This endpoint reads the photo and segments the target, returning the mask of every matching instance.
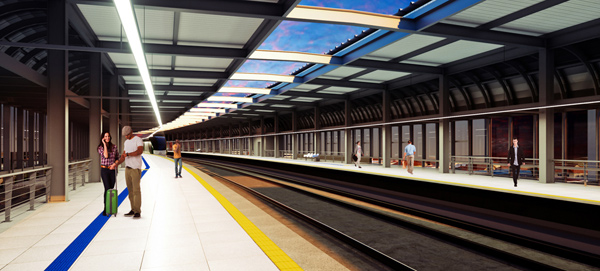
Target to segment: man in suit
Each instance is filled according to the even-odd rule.
[[[524,157],[523,150],[518,145],[518,140],[517,138],[513,138],[513,144],[510,148],[509,146],[507,161],[508,159],[508,165],[510,166],[513,177],[514,187],[517,187],[517,181],[520,171],[520,166],[525,164],[524,161]]]

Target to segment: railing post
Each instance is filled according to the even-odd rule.
[[[451,163],[451,169],[453,174],[455,174],[455,157],[451,157],[450,161]],[[441,164],[440,162],[440,166],[444,166]]]
[[[50,186],[52,178],[52,169],[48,169],[45,173],[45,184],[46,202],[49,202],[50,200],[50,194],[51,196],[50,190],[51,186]]]
[[[584,186],[587,186],[588,176],[588,172],[587,167],[588,169],[588,163],[586,162],[584,162]]]
[[[14,176],[11,176],[6,179],[5,180],[5,197],[4,201],[5,211],[5,222],[11,222],[10,217],[12,201],[13,185]]]
[[[75,173],[76,165],[70,165],[69,172],[69,174],[72,174],[73,182],[73,190],[76,190],[76,175]]]
[[[29,180],[30,192],[29,190],[30,211],[35,210],[34,206],[35,202],[35,192],[36,180],[37,172],[34,172],[29,174]]]

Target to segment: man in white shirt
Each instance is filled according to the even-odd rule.
[[[122,130],[122,134],[127,139],[124,143],[124,151],[120,158],[109,168],[113,169],[124,161],[126,166],[125,175],[126,179],[126,183],[129,193],[128,197],[129,197],[131,207],[131,211],[124,216],[133,216],[133,218],[141,218],[141,190],[140,186],[141,178],[142,164],[143,142],[141,138],[133,135],[131,126],[125,126]]]

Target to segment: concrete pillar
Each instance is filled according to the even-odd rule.
[[[555,179],[554,168],[554,109],[541,109],[539,112],[539,147],[540,145],[539,154],[539,181],[543,183],[554,183]],[[554,104],[554,51],[547,49],[540,49],[539,54],[539,73],[538,77],[539,81],[539,102],[541,106]]]
[[[109,113],[111,113],[109,116],[109,131],[112,137],[112,142],[118,146],[118,150],[121,150],[123,148],[122,145],[118,145],[120,141],[119,120],[119,116],[118,114],[120,110],[119,105],[119,100],[115,99],[111,99],[109,103],[110,106]],[[109,83],[109,93],[110,97],[119,97],[118,77],[116,74],[111,76]]]
[[[345,164],[349,164],[353,163],[352,159],[352,155],[354,150],[354,145],[352,141],[352,137],[351,134],[352,130],[350,128],[346,128],[345,131],[344,135],[345,153],[344,158],[345,156]],[[345,126],[348,127],[352,125],[351,111],[352,109],[351,103],[350,99],[346,99],[345,102]]]
[[[35,155],[35,142],[34,137],[35,139],[35,132],[34,134],[35,127],[36,115],[33,111],[29,111],[28,124],[28,155],[28,163],[27,167],[32,167],[36,164],[34,159]]]
[[[39,152],[39,163],[40,165],[44,165],[47,161],[45,155],[46,157],[46,124],[47,120],[46,115],[40,114],[39,117],[39,130],[38,134],[39,142],[38,140]]]
[[[321,132],[319,131],[321,128],[321,114],[320,107],[316,105],[315,109],[314,118],[315,126],[314,141],[314,149],[315,153],[321,153]]]
[[[8,171],[11,167],[11,151],[10,146],[11,138],[11,134],[14,134],[13,127],[11,124],[13,119],[13,108],[10,106],[6,104],[2,105],[3,111],[3,121],[4,125],[2,130],[3,134],[2,148],[4,153],[3,166],[4,171]]]
[[[24,121],[25,119],[24,114],[24,110],[20,108],[16,108],[15,112],[17,121],[15,124],[17,134],[16,141],[16,169],[20,169],[24,167],[24,144],[25,140],[24,135]]]
[[[100,182],[100,157],[97,151],[97,147],[101,140],[102,126],[101,105],[102,99],[90,99],[89,116],[89,122],[88,126],[89,132],[89,157],[91,160],[89,171],[89,175],[90,177],[89,182]],[[102,92],[102,66],[101,61],[102,55],[99,53],[90,53],[90,83],[89,92],[91,96],[101,96]]]
[[[291,137],[292,137],[292,159],[297,159],[298,145],[298,135],[293,133]],[[297,130],[297,113],[298,112],[294,111],[292,113],[292,132],[296,132]]]
[[[52,202],[69,200],[68,193],[68,137],[68,104],[66,98],[66,91],[68,88],[68,51],[62,50],[48,50],[48,67],[52,67],[47,70],[48,86],[47,92],[48,132],[47,142],[48,160],[49,166],[52,166],[52,177],[49,200]],[[58,45],[68,45],[68,28],[66,6],[66,0],[58,0],[54,1],[48,1],[48,43]]]
[[[438,134],[439,147],[438,150],[439,170],[440,173],[449,173],[450,159],[450,146],[453,142],[450,142],[450,127],[448,119],[441,118],[439,121]],[[438,100],[439,108],[439,113],[441,117],[448,116],[450,112],[449,93],[449,84],[448,80],[447,75],[444,74],[439,76],[439,102]]]
[[[263,157],[264,156],[265,156],[265,145],[266,140],[264,135],[265,133],[264,121],[264,117],[261,116],[260,121],[260,134],[261,134],[259,146],[259,156]]]
[[[130,113],[129,106],[129,101],[127,100],[120,100],[120,104],[121,108],[120,113],[120,124],[121,124],[119,128],[120,143],[118,147],[119,148],[119,152],[122,153],[123,149],[124,143],[126,139],[125,137],[121,135],[121,128],[125,126],[130,125],[128,112],[129,113]],[[129,96],[127,92],[128,91],[122,91],[120,96],[123,97],[127,97]]]
[[[382,163],[385,168],[389,168],[391,165],[391,148],[392,150],[391,144],[392,140],[391,125],[387,124],[391,121],[391,91],[387,89],[383,91],[382,110],[383,115],[382,120],[384,124],[381,128],[382,134],[382,154],[381,152],[382,158]]]
[[[280,136],[278,135],[279,131],[279,115],[277,114],[275,114],[274,119],[274,134],[275,132],[274,140],[274,157],[276,158],[280,157],[279,153],[280,143]]]

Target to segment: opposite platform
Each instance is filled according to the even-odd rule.
[[[316,162],[299,158],[295,160],[290,159],[252,156],[204,153],[199,154],[206,155],[226,156],[238,158],[247,159],[270,161],[281,163],[289,163],[338,170],[351,171],[403,178],[420,181],[429,182],[468,187],[487,190],[498,191],[536,197],[541,197],[596,205],[600,205],[600,186],[584,186],[579,184],[557,183],[541,183],[536,180],[528,179],[519,179],[518,183],[518,187],[514,187],[511,178],[480,175],[470,175],[462,173],[458,173],[454,174],[450,173],[440,174],[437,169],[427,168],[415,167],[414,174],[409,174],[406,169],[402,169],[401,166],[394,166],[387,168],[380,165],[368,164],[362,164],[362,168],[355,167],[354,164],[349,164],[326,162]],[[189,154],[198,154],[198,152],[181,152]]]

